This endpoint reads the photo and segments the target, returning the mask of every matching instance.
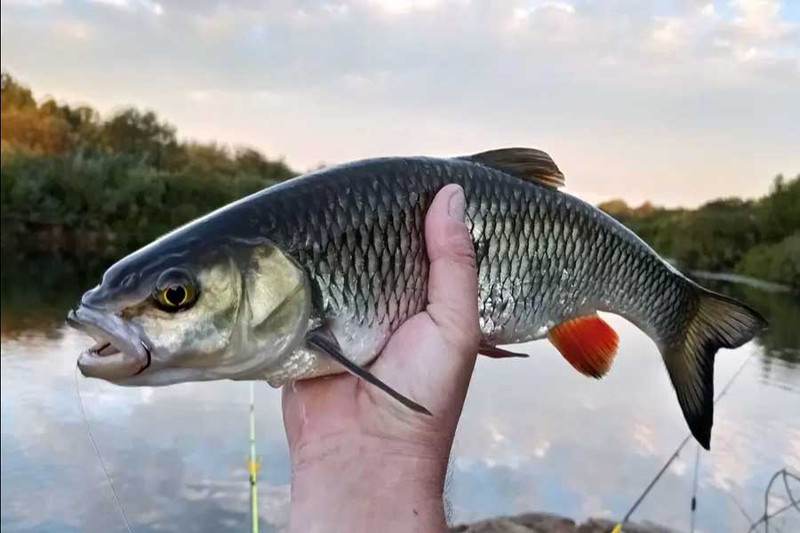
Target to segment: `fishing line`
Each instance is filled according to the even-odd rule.
[[[86,428],[88,438],[92,446],[101,466],[115,501],[128,533],[132,533],[132,529],[125,511],[121,503],[114,485],[106,467],[92,433],[90,425],[85,409],[80,390],[78,376],[78,368],[76,364],[75,371],[75,390],[83,420]]]
[[[616,524],[611,533],[618,533],[622,531],[622,526],[629,521],[630,518],[635,511],[669,467],[672,462],[677,458],[680,452],[692,437],[690,431],[670,456],[662,467],[653,478],[625,515],[621,521]],[[755,352],[752,352],[744,361],[733,375],[728,381],[713,402],[714,406],[726,394],[733,383],[739,376],[747,364],[752,358]]]
[[[790,472],[785,467],[774,474],[770,480],[764,495],[764,512],[758,521],[752,523],[748,533],[750,533],[763,523],[765,532],[768,533],[769,529],[769,520],[774,517],[792,508],[797,509],[800,513],[800,502],[795,497],[789,485],[789,478],[800,483],[800,477]],[[781,476],[790,502],[770,514],[768,511],[770,493],[774,483]]]
[[[733,493],[727,493],[728,496],[734,503],[747,520],[747,522],[752,524],[754,521],[744,508],[737,498],[735,497]]]
[[[784,486],[789,497],[791,503],[794,508],[800,513],[800,500],[796,499],[792,491],[788,481],[790,478],[796,481],[800,482],[800,477],[797,476],[789,472],[785,469],[783,469],[783,476]]]

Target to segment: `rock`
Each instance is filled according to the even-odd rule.
[[[606,519],[594,518],[590,518],[576,529],[576,533],[611,533],[617,522]],[[622,533],[672,533],[672,530],[663,527],[649,522],[641,523],[627,523],[622,529]]]
[[[450,530],[454,533],[574,533],[576,524],[571,519],[548,513],[527,513],[511,517],[502,517],[489,519],[467,525],[456,526]]]
[[[553,514],[545,513],[528,513],[509,518],[512,522],[526,527],[530,531],[538,533],[574,533],[576,525],[574,520]]]
[[[493,518],[469,524],[458,525],[450,529],[450,533],[610,533],[617,523],[607,519],[592,518],[577,526],[574,520],[549,513],[527,513],[517,516]],[[628,523],[623,528],[622,533],[673,533],[669,529],[647,522],[642,523]]]
[[[462,525],[451,529],[451,532],[466,533],[531,533],[532,529],[516,523],[509,518],[502,517],[500,518],[494,518],[478,522],[468,525]]]
[[[616,524],[616,522],[606,519],[594,518],[590,518],[576,529],[576,533],[610,533]],[[640,531],[635,532],[631,529],[632,525],[629,524],[623,529],[624,533],[643,533]]]

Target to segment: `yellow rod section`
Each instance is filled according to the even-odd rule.
[[[252,533],[258,533],[259,529],[258,510],[257,467],[255,432],[254,395],[254,383],[249,381],[250,391],[249,425],[250,437],[250,449],[249,466],[251,507],[252,529]]]

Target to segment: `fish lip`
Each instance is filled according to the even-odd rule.
[[[146,356],[146,361],[142,368],[133,376],[137,376],[149,368],[152,362],[152,354],[150,349],[144,341],[140,340],[142,346],[145,352]]]
[[[95,345],[83,351],[78,357],[77,364],[84,376],[100,378],[112,382],[117,382],[140,374],[150,367],[152,360],[151,349],[141,334],[129,323],[116,314],[107,312],[99,308],[82,303],[74,310],[69,312],[66,318],[67,324],[91,336],[97,341]]]

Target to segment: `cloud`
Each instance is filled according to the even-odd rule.
[[[730,3],[735,15],[733,22],[734,27],[744,33],[762,39],[773,39],[783,36],[797,28],[793,25],[781,19],[781,2],[777,0],[732,0]]]
[[[540,15],[548,13],[552,14],[573,15],[576,13],[575,7],[570,3],[558,1],[546,1],[527,6],[518,6],[512,11],[514,19],[527,19],[538,14]]]
[[[686,34],[686,27],[684,21],[679,18],[673,17],[656,17],[654,20],[654,27],[651,33],[653,43],[665,49],[676,49],[686,44],[687,35]]]
[[[519,5],[512,10],[509,24],[512,29],[537,33],[547,40],[563,40],[574,28],[574,17],[576,10],[572,4],[559,1],[547,1],[531,4]]]
[[[115,5],[85,4],[78,10],[59,5],[26,17],[27,7],[3,5],[3,64],[16,65],[47,93],[78,94],[86,101],[140,102],[159,111],[188,136],[256,145],[285,156],[298,169],[378,154],[419,153],[452,154],[510,143],[548,147],[569,173],[568,187],[595,199],[627,190],[633,201],[695,202],[720,194],[762,195],[775,172],[793,172],[800,164],[791,142],[800,114],[794,95],[800,90],[800,48],[796,14],[775,1],[615,0],[606,2],[514,0],[493,2],[458,0],[394,1],[352,0],[256,2],[172,1],[154,17],[155,3],[133,0],[109,0]],[[64,20],[81,22],[98,47],[79,47],[81,32],[73,31],[72,47],[42,39],[42,26]],[[198,113],[196,90],[213,95],[213,103]],[[682,161],[680,176],[673,165],[676,153]],[[62,28],[59,43],[70,33]]]
[[[284,96],[274,91],[264,90],[257,90],[252,93],[252,97],[256,102],[268,105],[277,105],[281,104],[284,100]]]
[[[130,0],[89,0],[91,2],[112,7],[120,9],[130,9],[132,4]]]
[[[162,15],[164,12],[163,6],[161,4],[154,2],[145,2],[144,4],[146,8],[150,10],[154,15]]]
[[[77,42],[88,42],[94,40],[96,33],[90,25],[82,21],[74,19],[66,19],[57,21],[51,23],[51,29],[55,35],[65,40]]]
[[[788,449],[786,451],[784,460],[787,467],[795,472],[800,472],[800,430],[794,429],[796,430],[791,431],[790,443]]]
[[[380,10],[386,13],[394,15],[410,14],[414,12],[434,10],[442,4],[442,0],[371,0],[371,4],[375,6]]]
[[[2,6],[37,8],[61,5],[63,2],[63,0],[2,0]]]
[[[137,10],[143,10],[157,16],[163,15],[164,11],[163,7],[160,3],[149,0],[89,0],[90,2],[110,7],[129,12],[133,12]]]
[[[187,99],[193,102],[198,103],[203,103],[207,102],[211,99],[211,95],[208,91],[198,90],[189,90],[186,95]]]
[[[84,334],[64,328],[47,338],[36,333],[14,342],[3,337],[3,520],[21,529],[116,531],[120,529],[119,508],[112,498],[103,468],[107,468],[124,510],[128,512],[133,529],[222,531],[250,526],[246,461],[248,387],[242,383],[222,382],[139,389],[126,389],[76,376],[74,358],[62,355],[79,353],[90,341]],[[289,497],[287,451],[281,422],[279,392],[267,387],[256,387],[258,451],[265,466],[259,475],[259,511],[262,529],[281,530],[287,524]],[[24,358],[26,364],[12,368],[11,377],[6,374],[6,356]],[[87,423],[98,452],[87,438]],[[26,398],[15,403],[8,398]],[[101,469],[97,453],[105,464]]]
[[[700,12],[704,17],[713,18],[718,17],[716,9],[713,2],[708,2],[700,8]]]

